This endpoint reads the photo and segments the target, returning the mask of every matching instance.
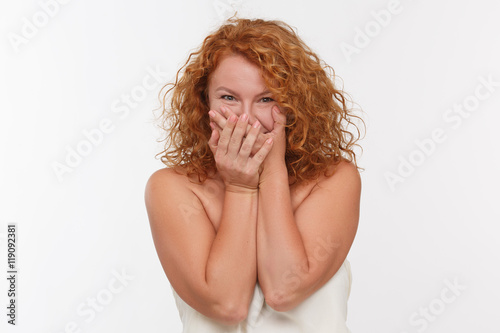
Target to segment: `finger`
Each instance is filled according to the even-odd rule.
[[[271,150],[272,147],[274,142],[272,138],[268,138],[265,142],[264,144],[255,155],[251,158],[250,157],[250,162],[249,162],[251,166],[257,169],[259,169],[265,159]]]
[[[272,136],[268,133],[267,134],[261,133],[259,131],[259,134],[256,139],[256,141],[254,144],[252,148],[251,155],[255,155],[264,144],[267,139]],[[259,126],[262,127],[262,125]]]
[[[222,132],[223,128],[222,128],[217,124],[212,121],[210,123],[210,127],[213,129],[217,130],[220,134]]]
[[[211,136],[208,142],[209,147],[215,157],[217,151],[218,145],[218,141],[220,136],[218,131],[216,130],[212,130]]]
[[[260,126],[261,128],[260,122],[256,121],[251,127],[250,131],[247,135],[242,144],[238,157],[239,158],[245,161],[246,161],[251,154],[255,143],[259,135],[260,131]],[[257,149],[254,151],[256,152],[259,150]]]
[[[286,122],[286,118],[285,114],[281,111],[279,107],[275,105],[272,109],[272,115],[274,123],[273,129],[272,132],[276,134],[283,130],[284,130]]]
[[[221,130],[225,127],[227,121],[226,117],[222,114],[216,111],[212,110],[209,111],[210,120],[216,124]]]
[[[219,154],[226,155],[228,152],[228,148],[234,127],[235,127],[237,119],[237,117],[233,115],[228,120],[220,136],[220,138],[218,142],[217,153]]]
[[[226,106],[221,106],[221,111],[224,118],[227,119],[232,115],[236,115],[235,113]],[[250,132],[251,128],[251,125],[249,124],[248,123],[247,128],[245,134],[246,135]]]
[[[238,120],[234,129],[229,143],[228,150],[227,154],[232,157],[236,159],[240,150],[242,143],[242,141],[246,131],[248,120],[248,116],[244,113]],[[235,116],[233,114],[230,119]]]
[[[223,117],[224,115],[225,119],[227,119],[232,115],[236,115],[235,113],[226,106],[221,106],[221,109],[220,107]]]
[[[218,125],[213,122],[210,122],[210,126],[213,132],[214,130],[216,131],[218,136],[217,137],[217,141],[220,137],[220,135],[222,131],[223,130],[219,128]]]

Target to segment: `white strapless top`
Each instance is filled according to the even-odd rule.
[[[247,319],[238,324],[229,326],[221,324],[203,315],[184,302],[171,286],[183,327],[182,333],[282,333],[351,333],[346,325],[347,311],[347,303],[350,292],[352,280],[351,269],[349,263],[346,259],[334,276],[324,285],[295,308],[285,312],[278,312],[269,307],[265,301],[263,293],[258,283],[256,285],[253,298],[251,302]]]

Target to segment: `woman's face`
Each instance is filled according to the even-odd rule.
[[[272,131],[274,123],[271,111],[273,106],[277,104],[272,97],[271,93],[266,86],[260,69],[241,55],[228,55],[221,60],[218,66],[213,72],[210,77],[208,85],[209,106],[211,110],[215,110],[222,114],[220,107],[225,106],[238,116],[247,113],[249,120],[249,124],[253,124],[257,119],[261,124],[261,132],[266,133]]]

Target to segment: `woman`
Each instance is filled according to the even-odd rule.
[[[206,38],[198,51],[192,53],[163,98],[163,128],[169,132],[162,160],[168,167],[155,172],[147,182],[145,199],[153,237],[159,258],[172,288],[185,332],[349,332],[346,323],[347,302],[351,283],[350,268],[346,258],[356,233],[359,216],[361,183],[353,147],[356,139],[344,126],[354,123],[343,92],[337,89],[318,58],[284,22],[274,21],[233,19]]]

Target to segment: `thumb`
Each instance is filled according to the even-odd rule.
[[[276,134],[279,133],[284,130],[286,123],[286,117],[284,113],[282,112],[278,106],[273,106],[272,111],[272,115],[274,123],[274,124],[272,132]]]
[[[215,157],[217,151],[219,136],[219,132],[213,128],[210,139],[208,142],[209,147],[212,152],[214,157]]]

